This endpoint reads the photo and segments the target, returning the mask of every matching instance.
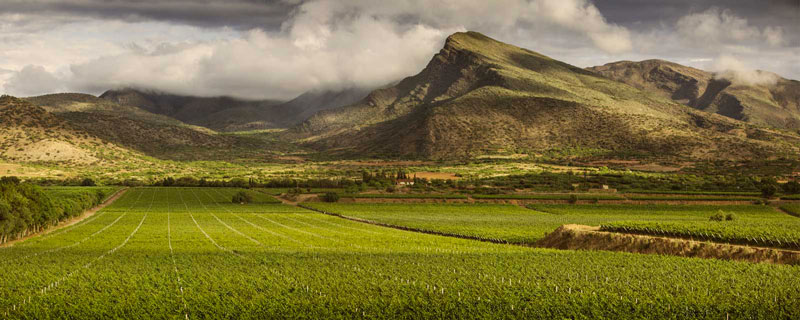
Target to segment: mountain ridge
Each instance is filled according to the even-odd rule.
[[[289,132],[289,137],[315,149],[354,154],[367,154],[380,156],[438,158],[469,157],[480,154],[519,151],[538,153],[560,148],[599,149],[590,152],[613,154],[659,154],[706,158],[716,156],[742,157],[796,149],[794,142],[786,143],[783,138],[726,118],[699,111],[652,93],[645,92],[529,50],[502,43],[475,32],[465,32],[449,36],[444,46],[418,74],[404,79],[394,86],[374,91],[358,103],[318,113]],[[741,155],[730,155],[728,146],[722,147],[722,139],[725,144],[740,146]]]
[[[796,130],[800,129],[800,82],[783,78],[775,74],[764,71],[755,71],[756,75],[772,80],[764,83],[748,83],[738,80],[733,72],[721,73],[714,73],[663,60],[652,59],[641,61],[620,61],[588,68],[588,70],[613,80],[625,83],[640,89],[651,91],[697,109],[748,122],[757,125]]]

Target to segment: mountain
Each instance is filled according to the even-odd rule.
[[[286,133],[288,137],[315,149],[342,154],[398,157],[449,158],[468,158],[481,154],[520,152],[537,154],[556,151],[579,155],[591,154],[610,157],[645,156],[715,159],[739,159],[756,156],[786,155],[797,151],[799,137],[749,125],[728,118],[696,110],[667,99],[525,49],[499,42],[475,32],[450,35],[442,49],[419,74],[407,78],[393,86],[373,91],[365,99],[350,105],[320,112]]]
[[[628,84],[640,89],[654,92],[697,109],[722,115],[755,124],[795,130],[800,129],[800,81],[786,79],[774,74],[758,70],[752,75],[761,79],[757,82],[738,79],[731,73],[717,74],[662,60],[646,60],[641,62],[621,61],[587,69],[605,77]]]
[[[226,97],[199,97],[183,96],[157,92],[138,90],[129,88],[120,90],[110,90],[102,94],[100,98],[125,106],[134,106],[155,114],[168,116],[186,123],[224,132],[291,127],[305,120],[316,112],[353,103],[363,98],[370,91],[366,89],[352,88],[340,90],[317,90],[307,92],[288,102],[283,102],[271,100],[249,101]]]
[[[309,91],[285,103],[279,105],[272,108],[276,117],[281,120],[277,121],[286,127],[290,127],[301,123],[318,112],[351,104],[360,100],[367,96],[372,90],[364,88],[351,87],[346,89],[336,90],[315,90]]]

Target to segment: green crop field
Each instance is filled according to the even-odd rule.
[[[685,237],[721,242],[758,245],[796,249],[800,249],[800,219],[777,211],[773,207],[752,205],[728,206],[688,205],[675,206],[665,205],[645,205],[641,206],[627,205],[568,206],[562,205],[532,205],[534,209],[559,215],[593,215],[599,218],[595,223],[585,223],[593,225],[601,225],[604,230]],[[713,221],[709,218],[718,213],[722,215],[733,214],[734,221]]]
[[[785,204],[780,206],[780,208],[790,214],[800,218],[800,204]]]
[[[800,318],[800,288],[796,285],[800,267],[607,252],[563,251],[496,244],[423,234],[368,225],[289,206],[269,203],[233,204],[230,199],[237,189],[191,188],[133,188],[112,205],[73,226],[0,249],[4,275],[0,280],[0,316],[17,319],[150,318],[229,318],[233,319],[296,318],[513,318],[536,319],[573,318],[785,318]],[[523,211],[506,210],[508,214],[523,215]],[[502,206],[481,206],[485,209],[499,210]]]
[[[350,204],[312,203],[309,207],[331,213],[391,225],[510,243],[533,244],[537,241],[563,224],[579,224],[604,227],[608,230],[641,233],[664,233],[669,230],[676,236],[685,236],[722,242],[748,243],[780,247],[794,248],[794,241],[800,240],[800,219],[779,212],[768,206],[745,205],[731,206],[687,205],[529,205],[530,211],[515,205],[463,204]],[[735,221],[711,221],[710,217],[721,211],[724,215],[733,214]]]

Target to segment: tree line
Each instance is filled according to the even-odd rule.
[[[101,203],[108,195],[104,190],[98,189],[77,190],[68,196],[60,197],[52,197],[39,186],[29,183],[24,183],[14,177],[2,177],[0,181],[0,244],[39,232],[58,223],[63,220],[78,215],[88,209]]]

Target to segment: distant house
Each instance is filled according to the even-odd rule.
[[[401,186],[407,186],[414,185],[414,180],[412,179],[398,179],[397,182],[398,185]]]

